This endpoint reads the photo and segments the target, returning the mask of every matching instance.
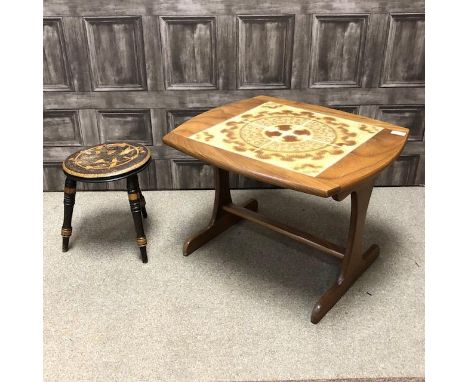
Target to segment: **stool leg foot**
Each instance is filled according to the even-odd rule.
[[[140,247],[141,258],[143,263],[148,263],[148,259],[147,255],[146,246],[142,247]]]
[[[143,264],[148,262],[146,250],[147,243],[146,238],[143,227],[142,214],[142,210],[141,205],[137,174],[127,178],[127,189],[130,206],[131,211],[134,222],[136,234],[137,236],[136,240],[137,244],[140,249],[141,256]]]
[[[64,194],[64,216],[63,223],[61,231],[62,239],[62,252],[67,252],[69,245],[69,240],[72,233],[72,228],[71,224],[76,192],[76,181],[72,179],[67,177],[65,181]]]
[[[69,237],[62,237],[62,252],[66,252],[68,251],[69,243]]]

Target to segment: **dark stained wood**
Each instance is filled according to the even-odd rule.
[[[140,249],[141,256],[143,264],[148,262],[148,260],[146,248],[147,242],[143,227],[142,214],[146,215],[146,209],[143,210],[141,203],[142,197],[139,186],[138,181],[137,175],[133,175],[127,178],[127,189],[130,206],[130,208],[134,222],[136,234],[137,235],[136,240],[137,244]]]
[[[43,22],[43,73],[44,91],[66,91],[73,90],[73,87],[71,83],[69,63],[65,45],[62,22],[62,18],[45,18]]]
[[[362,60],[362,74],[361,85],[363,88],[380,89],[382,70],[386,48],[386,42],[388,35],[388,14],[384,13],[373,13],[369,15],[367,33],[365,37],[365,48],[364,56]],[[381,104],[386,104],[386,102]]]
[[[130,142],[139,143],[150,146],[153,144],[150,110],[145,110],[132,109],[128,110],[98,110],[98,125],[101,142],[108,143],[123,141]]]
[[[269,97],[260,96],[220,107],[201,114],[184,123],[164,137],[163,141],[173,147],[198,158],[214,166],[215,198],[212,217],[208,226],[185,242],[183,254],[188,255],[241,219],[255,223],[319,250],[340,260],[341,272],[335,283],[321,296],[312,309],[311,322],[317,324],[379,255],[379,247],[375,244],[363,252],[362,244],[367,210],[376,177],[398,157],[408,139],[409,129],[342,111]],[[244,207],[235,206],[232,202],[228,171],[246,175],[254,179],[324,197],[332,196],[336,201],[341,201],[351,195],[351,213],[347,244],[345,248],[271,219],[256,212],[258,205],[256,201],[251,201]],[[333,162],[321,172],[298,172],[294,166],[288,167],[299,155],[309,144],[314,149],[305,157],[308,168],[321,168],[323,157],[312,156],[319,139],[325,140],[328,135],[324,133],[328,128],[332,130],[328,144],[332,151],[343,147],[341,133],[352,139],[353,150],[337,161]],[[298,140],[294,134],[305,136],[310,121],[313,139]],[[276,158],[270,153],[278,153],[287,166]],[[271,154],[263,152],[258,156],[261,148]],[[365,139],[361,145],[355,144],[360,140]],[[282,142],[294,142],[291,146]],[[262,125],[262,118],[268,122]],[[253,123],[253,133],[250,127]],[[229,146],[234,141],[234,147]]]
[[[164,137],[163,142],[183,152],[213,165],[268,183],[320,196],[327,197],[351,188],[365,180],[376,175],[393,162],[401,152],[408,137],[406,133],[408,129],[360,116],[322,107],[264,96],[260,96],[210,110],[191,119]],[[319,175],[315,177],[292,171],[264,162],[246,157],[236,153],[230,152],[186,138],[192,135],[268,101],[302,108],[306,110],[317,111],[328,115],[332,118],[335,116],[380,127],[382,131]],[[392,131],[404,132],[406,136],[393,135]]]
[[[127,140],[147,145],[158,162],[158,178],[148,168],[143,175],[152,189],[199,188],[212,183],[196,161],[192,172],[187,162],[179,173],[201,179],[173,177],[179,159],[186,157],[162,145],[161,138],[172,128],[166,115],[173,111],[183,110],[187,115],[262,94],[326,106],[353,106],[361,114],[412,128],[412,133],[404,155],[418,156],[419,160],[401,160],[401,168],[388,173],[378,184],[420,184],[424,177],[424,124],[419,122],[421,114],[409,112],[379,114],[382,107],[424,107],[424,18],[424,1],[384,0],[309,1],[305,0],[253,2],[249,0],[196,0],[192,1],[138,0],[129,2],[94,0],[45,0],[44,8],[44,190],[61,190],[63,182],[61,171],[52,164],[58,164],[78,146],[82,148],[118,140]],[[106,185],[82,186],[126,189],[124,183]],[[74,116],[52,118],[50,116],[61,111],[74,112]],[[247,187],[253,183],[240,182],[238,187]],[[400,176],[404,172],[411,177]]]
[[[161,21],[157,16],[143,15],[142,18],[142,24],[144,47],[144,52],[146,67],[147,91],[163,91],[165,88],[162,60],[161,56],[162,48],[161,44],[160,25]]]
[[[258,90],[244,89],[240,90],[207,92],[195,91],[147,92],[124,92],[94,93],[72,93],[58,94],[54,92],[49,92],[44,95],[44,102],[46,109],[68,109],[71,103],[78,109],[93,108],[103,109],[110,108],[119,109],[138,108],[138,109],[159,107],[165,109],[187,109],[191,108],[202,109],[214,107],[259,95],[266,95],[284,98],[296,101],[322,105],[348,105],[352,104],[361,105],[380,105],[401,103],[406,105],[415,104],[424,104],[424,90],[415,88],[377,88],[372,90],[361,88],[314,88],[312,89],[274,90],[268,89]]]
[[[64,194],[64,216],[62,228],[61,232],[62,238],[62,251],[67,253],[69,245],[69,241],[72,234],[72,226],[71,226],[73,210],[75,202],[76,190],[76,181],[73,179],[67,177],[65,181]]]
[[[282,223],[276,222],[256,212],[258,208],[257,200],[250,200],[242,207],[233,205],[230,193],[229,180],[229,173],[215,166],[214,170],[215,192],[215,198],[212,216],[208,226],[185,241],[183,252],[184,256],[188,256],[203,245],[229,228],[240,220],[244,219],[261,225],[276,232],[281,233],[295,240],[315,248],[340,260],[341,271],[336,283],[323,294],[313,308],[311,318],[312,323],[317,324],[339,300],[360,276],[372,263],[380,253],[378,245],[373,245],[366,251],[362,252],[362,243],[366,214],[373,187],[373,179],[369,179],[357,186],[351,192],[351,214],[347,245],[346,249],[324,240],[290,227]],[[347,195],[337,196],[337,200],[343,200]]]
[[[395,186],[400,185],[410,185],[413,183],[414,179],[418,179],[417,174],[418,169],[421,161],[422,161],[421,156],[417,155],[402,155],[389,167],[384,170],[376,179],[376,185],[391,185]],[[422,182],[419,184],[423,184],[423,180]]]
[[[137,236],[136,241],[140,251],[143,264],[148,262],[146,247],[147,243],[144,231],[142,217],[147,219],[146,202],[139,184],[138,173],[150,166],[151,156],[147,148],[141,145],[124,142],[120,142],[116,144],[99,145],[86,150],[81,150],[73,154],[63,162],[62,169],[66,176],[64,191],[64,219],[61,232],[63,240],[62,251],[68,251],[69,240],[72,233],[71,223],[78,180],[81,185],[80,189],[89,190],[106,189],[105,185],[109,182],[121,182],[126,179],[126,188]]]
[[[126,142],[116,142],[112,143],[99,145],[86,149],[78,151],[68,157],[63,163],[63,170],[69,176],[80,178],[98,180],[103,179],[107,179],[118,176],[122,177],[143,167],[151,160],[151,156],[148,150],[145,146],[138,144]]]
[[[100,135],[99,131],[97,114],[95,110],[85,109],[80,109],[78,115],[79,113],[79,118],[81,134],[83,138],[83,147],[92,146],[100,143]],[[63,153],[62,159],[66,157],[65,153]],[[72,155],[71,151],[68,155]]]
[[[398,14],[396,15],[391,15],[390,26],[385,59],[382,77],[382,86],[424,86],[425,59],[424,30],[425,23],[424,18],[424,14],[410,14],[404,15]],[[404,45],[401,41],[405,41]]]
[[[44,146],[80,146],[83,144],[83,140],[79,123],[79,119],[77,111],[73,110],[58,110],[54,111],[45,111],[43,118],[43,142]]]
[[[58,14],[70,16],[78,16],[89,13],[103,15],[113,14],[124,15],[144,14],[181,15],[206,14],[227,14],[231,15],[244,14],[254,11],[258,14],[282,14],[287,9],[289,13],[326,13],[330,12],[339,13],[372,12],[417,12],[424,11],[425,1],[421,0],[408,1],[404,0],[354,0],[340,1],[318,0],[290,0],[287,4],[282,0],[268,0],[255,3],[252,9],[252,0],[238,0],[234,1],[214,0],[169,1],[165,0],[132,0],[130,8],[128,2],[103,0],[84,1],[80,0],[44,0],[44,15],[54,15]]]
[[[164,69],[165,67],[166,88],[169,89],[217,89],[216,78],[216,31],[215,18],[211,17],[161,17],[161,26],[162,48],[165,54]]]
[[[238,68],[238,86],[240,89],[271,88],[289,88],[290,86],[293,33],[294,27],[294,18],[291,16],[238,16],[239,45]]]
[[[368,19],[368,15],[358,15],[354,16],[315,16],[314,19],[312,49],[312,57],[310,81],[310,87],[332,87],[336,86],[345,87],[356,87],[360,86],[362,66],[362,61],[364,53],[367,31]]]
[[[85,17],[84,22],[87,34],[93,87],[95,91],[126,90],[146,90],[146,76],[142,35],[141,17],[98,18],[94,17]]]
[[[315,305],[312,312],[311,319],[312,323],[317,324],[325,315],[338,301],[379,255],[379,247],[373,244],[366,252],[362,253],[362,240],[366,215],[367,210],[373,187],[372,179],[367,182],[360,185],[351,193],[351,211],[350,226],[348,236],[347,248],[341,266],[341,272],[335,284],[323,294]]]
[[[187,110],[170,110],[166,112],[167,120],[167,127],[166,134],[173,130],[184,122],[185,122],[197,115],[209,110],[203,109],[197,110],[189,109]]]
[[[422,141],[424,137],[425,124],[424,111],[424,106],[420,105],[412,105],[408,106],[404,105],[400,105],[394,106],[391,105],[387,106],[380,106],[378,110],[377,119],[408,128],[410,130],[409,141]]]
[[[241,220],[241,217],[229,213],[223,209],[223,207],[232,203],[229,184],[229,173],[225,171],[215,167],[214,170],[215,196],[213,211],[211,219],[207,227],[190,238],[186,240],[183,250],[184,256],[187,256],[210,240],[226,230],[234,224]],[[258,207],[258,204],[256,200],[250,200],[244,204],[243,207],[249,210],[256,211]]]
[[[70,67],[70,74],[72,81],[74,92],[61,93],[64,94],[73,94],[76,92],[89,92],[92,90],[91,79],[91,71],[89,61],[88,43],[85,30],[83,27],[83,22],[82,18],[76,17],[62,17],[62,22],[64,34],[64,44],[67,51],[68,62]],[[72,108],[71,104],[68,108]]]
[[[144,197],[141,191],[142,190],[139,190],[139,194],[140,202],[142,213],[143,218],[147,219],[146,218],[148,217],[146,207],[146,202]]]
[[[211,167],[201,161],[190,158],[183,158],[179,159],[175,159],[170,162],[171,167],[172,183],[175,189],[209,189],[213,188],[213,176]]]
[[[236,206],[231,204],[228,204],[223,207],[223,210],[231,214],[252,222],[256,223],[272,230],[282,234],[302,243],[310,246],[323,252],[339,259],[343,259],[345,250],[339,246],[314,236],[314,235],[300,231],[294,228],[288,226],[283,223],[277,222],[261,214],[253,212],[245,208]]]

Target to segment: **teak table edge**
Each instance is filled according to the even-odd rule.
[[[266,168],[264,173],[255,171],[262,168],[253,162],[254,170],[242,167],[236,159],[243,157],[217,148],[217,155],[210,156],[213,152],[203,143],[191,144],[188,137],[190,132],[199,130],[204,126],[218,122],[220,118],[214,111],[223,117],[229,117],[231,108],[238,110],[250,103],[246,100],[217,108],[201,114],[184,123],[173,131],[163,137],[163,143],[208,163],[214,167],[214,178],[215,198],[211,220],[206,227],[185,241],[182,253],[187,256],[218,235],[242,219],[256,223],[323,252],[340,260],[340,273],[334,284],[321,296],[312,309],[311,322],[317,324],[374,261],[379,256],[379,247],[375,244],[363,251],[363,235],[367,211],[374,184],[375,177],[385,168],[391,164],[401,152],[408,138],[408,129],[360,116],[353,116],[356,120],[375,123],[387,130],[395,130],[405,132],[405,136],[398,140],[391,139],[393,146],[367,169],[362,163],[357,175],[349,176],[347,182],[335,183],[328,179],[313,179],[304,186],[300,181],[305,179],[300,176],[296,179],[268,176],[272,169]],[[232,203],[229,181],[229,170],[257,180],[321,197],[331,197],[338,202],[351,195],[351,213],[346,248],[340,246],[283,224],[258,213],[258,204],[256,200],[250,200],[238,207]],[[249,100],[264,101],[279,100],[268,96],[259,96]],[[336,115],[350,117],[349,113],[333,110]],[[318,110],[326,112],[331,109],[316,106]],[[298,102],[283,100],[287,103],[302,106]]]
[[[163,143],[180,151],[217,167],[274,185],[322,197],[329,197],[338,194],[350,192],[361,183],[377,175],[394,161],[401,153],[408,138],[408,129],[364,116],[360,116],[333,109],[267,96],[258,96],[252,98],[221,106],[202,113],[181,124],[162,138]],[[337,162],[336,167],[340,169],[330,174],[330,169],[315,177],[289,171],[252,159],[247,158],[239,154],[227,151],[221,148],[214,148],[204,143],[195,141],[188,137],[193,134],[269,101],[280,101],[285,104],[352,120],[375,125],[383,129],[376,137],[380,143],[373,143],[374,139],[369,140],[348,155]],[[390,134],[391,130],[405,133],[404,137]]]

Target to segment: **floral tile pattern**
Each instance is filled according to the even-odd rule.
[[[383,128],[327,114],[272,102],[266,102],[243,113],[190,136],[190,139],[218,148],[296,172],[315,177],[340,160],[381,131]]]

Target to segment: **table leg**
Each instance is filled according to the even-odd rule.
[[[216,167],[214,167],[215,198],[212,216],[208,226],[187,240],[184,245],[183,252],[184,256],[187,256],[213,238],[220,234],[239,221],[241,218],[237,216],[230,214],[223,210],[223,206],[232,204],[229,182],[229,172]],[[243,207],[256,212],[258,208],[257,200],[252,199],[243,204]]]
[[[148,261],[146,249],[147,242],[144,231],[143,227],[142,214],[142,210],[140,200],[139,188],[137,175],[133,175],[127,178],[127,185],[128,197],[133,218],[136,232],[137,236],[136,241],[141,253],[142,262],[147,263]]]
[[[351,194],[351,215],[346,252],[341,264],[341,272],[335,284],[323,294],[315,305],[312,312],[311,321],[315,324],[319,322],[325,315],[338,301],[379,255],[379,247],[374,244],[366,251],[362,253],[362,243],[366,214],[370,199],[373,187],[373,182],[369,182],[355,190]]]
[[[64,194],[64,217],[61,232],[63,242],[62,245],[62,251],[67,253],[69,245],[69,240],[71,236],[72,232],[72,228],[71,224],[74,205],[75,204],[76,188],[76,181],[72,179],[67,177],[65,181]]]

